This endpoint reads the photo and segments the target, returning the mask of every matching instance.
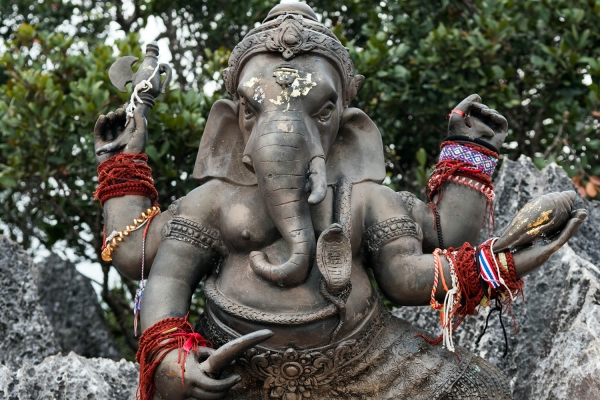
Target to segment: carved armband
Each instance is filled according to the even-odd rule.
[[[407,215],[403,215],[403,216],[391,218],[371,226],[365,233],[365,241],[369,251],[374,254],[379,250],[382,245],[398,237],[407,236],[412,236],[420,240],[423,240],[423,234],[420,226]]]
[[[207,250],[212,249],[219,253],[223,253],[224,247],[219,232],[213,229],[205,227],[196,222],[182,217],[176,216],[173,219],[166,223],[163,229],[163,239],[173,239],[189,243],[199,248]]]

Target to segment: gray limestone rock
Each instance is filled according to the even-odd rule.
[[[12,369],[19,368],[24,362],[38,363],[48,356],[57,353],[60,349],[51,325],[43,309],[40,305],[36,286],[32,274],[33,262],[21,247],[0,234],[0,364]]]
[[[54,254],[35,266],[33,273],[41,305],[49,319],[62,352],[66,354],[72,351],[80,355],[88,357],[104,357],[117,360],[121,358],[120,354],[104,319],[103,313],[94,290],[89,279],[79,273],[72,262],[63,260]]]
[[[13,372],[0,364],[0,398],[8,400],[47,400],[78,399],[101,400],[134,400],[138,376],[138,368],[136,364],[122,360],[118,362],[109,359],[95,358],[86,358],[71,352],[68,356],[56,355],[47,358],[37,365],[27,362],[19,369]]]
[[[525,278],[525,300],[517,298],[512,307],[513,321],[508,311],[501,318],[507,334],[508,354],[504,357],[505,343],[503,329],[497,312],[491,313],[488,329],[477,344],[478,339],[485,325],[487,313],[467,318],[454,335],[454,341],[502,368],[510,378],[515,399],[600,399],[600,279],[600,203],[578,198],[574,207],[588,209],[588,216],[579,233],[541,268]],[[575,189],[570,179],[560,167],[552,164],[540,172],[525,156],[516,161],[504,160],[495,183],[496,198],[495,203],[496,229],[493,235],[498,236],[516,213],[530,199],[544,193]],[[395,309],[396,315],[428,330],[435,338],[441,333],[438,316],[428,307]],[[519,333],[514,332],[515,323]]]
[[[570,249],[566,249],[561,259],[561,266],[567,272],[564,284],[566,289],[557,300],[557,317],[549,323],[545,340],[546,350],[530,377],[529,382],[531,394],[529,398],[546,399],[565,399],[594,400],[600,397],[600,268],[583,259]]]
[[[71,352],[66,358],[58,352],[72,350],[86,356],[118,357],[118,351],[104,321],[102,312],[95,293],[88,279],[79,274],[72,263],[67,262],[54,255],[36,266],[19,245],[0,235],[0,399],[14,400],[43,399],[135,399],[138,371],[136,364],[123,361],[118,362],[105,358],[86,358]]]

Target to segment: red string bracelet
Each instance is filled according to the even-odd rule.
[[[155,389],[153,379],[155,371],[160,363],[171,350],[178,349],[178,362],[181,366],[182,386],[184,385],[184,378],[186,358],[190,352],[198,353],[198,346],[208,347],[212,347],[211,343],[203,338],[199,333],[194,332],[192,326],[187,320],[187,314],[186,317],[180,318],[174,317],[161,320],[145,330],[139,340],[139,346],[136,356],[136,360],[140,365],[139,385],[137,391],[136,400],[151,400]]]
[[[155,204],[158,197],[158,193],[154,186],[151,169],[147,164],[148,158],[146,154],[142,153],[135,154],[121,153],[110,158],[101,163],[98,167],[98,179],[99,183],[94,194],[94,199],[99,200],[102,206],[109,199],[126,195],[138,195],[147,197]]]
[[[457,109],[453,109],[447,116],[446,119],[450,119],[452,115],[452,114],[456,114],[461,116],[461,117],[465,118],[466,115],[465,112],[462,111]]]
[[[484,294],[479,278],[479,272],[476,266],[475,255],[475,248],[468,243],[464,243],[459,249],[449,248],[445,254],[454,265],[457,280],[461,283],[458,285],[460,302],[453,308],[452,312],[445,324],[450,324],[450,334],[452,334],[464,320],[467,315],[472,315],[476,314],[476,310]],[[428,342],[434,345],[441,343],[443,339],[443,334],[434,340],[421,334],[416,335],[421,337]]]
[[[472,153],[471,157],[462,157],[451,155],[438,162],[426,186],[426,194],[430,203],[430,207],[435,214],[437,205],[441,199],[442,195],[441,188],[446,182],[451,182],[468,187],[481,193],[486,197],[487,201],[486,217],[483,222],[488,221],[488,228],[492,227],[494,223],[493,204],[494,195],[491,175],[499,154],[475,143],[459,143],[447,140],[441,144],[440,148],[443,152],[445,147],[450,146],[466,148],[464,151]],[[472,159],[479,159],[482,163],[486,157],[489,161],[486,166],[487,172],[483,170],[482,166],[473,164],[473,162],[465,161]],[[437,200],[433,200],[437,194]],[[449,157],[456,158],[458,159],[449,159]],[[444,153],[440,154],[441,159]]]
[[[523,296],[523,280],[518,280],[512,254],[508,251],[500,253],[493,253],[493,241],[489,240],[476,248],[465,242],[459,249],[450,248],[444,253],[450,262],[454,264],[455,272],[458,280],[459,296],[461,300],[453,309],[447,320],[443,321],[444,324],[451,324],[450,333],[454,332],[467,316],[478,314],[478,306],[488,306],[492,299],[496,298],[509,309],[514,326],[517,332],[515,319],[512,315],[511,302],[519,294]],[[502,285],[496,288],[488,285],[486,280],[482,280],[480,270],[477,259],[478,251],[483,252],[492,259],[499,270],[499,274],[503,278]],[[421,334],[416,334],[435,346],[443,341],[443,335],[435,339],[429,338]],[[438,272],[434,278],[436,284]],[[438,264],[434,262],[436,270]],[[443,269],[438,273],[443,274]]]

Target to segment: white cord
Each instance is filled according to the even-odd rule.
[[[455,273],[452,259],[446,255],[446,251],[444,251],[444,255],[449,263],[451,273],[452,289],[448,290],[445,296],[443,308],[444,312],[443,331],[443,344],[450,352],[455,352],[453,340],[452,324],[450,318],[454,309],[454,304],[456,300],[456,296],[458,295],[457,280],[456,273]]]
[[[443,338],[444,345],[450,352],[455,352],[452,334],[452,325],[450,320],[451,308],[453,309],[452,304],[454,301],[455,296],[458,292],[453,280],[453,288],[448,291],[445,298],[444,303],[444,315]]]
[[[130,100],[129,104],[126,110],[126,114],[128,119],[133,117],[133,113],[136,108],[135,101],[142,104],[142,101],[137,92],[146,92],[153,88],[153,87],[150,81],[153,79],[159,69],[159,65],[158,64],[149,78],[140,82],[135,86],[132,94]]]

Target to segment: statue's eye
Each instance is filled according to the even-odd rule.
[[[330,119],[334,109],[334,105],[330,103],[329,103],[324,107],[317,113],[317,117],[320,121],[325,122],[329,120]]]
[[[255,113],[251,106],[245,101],[242,101],[242,103],[244,111],[244,117],[247,119],[254,117]]]

